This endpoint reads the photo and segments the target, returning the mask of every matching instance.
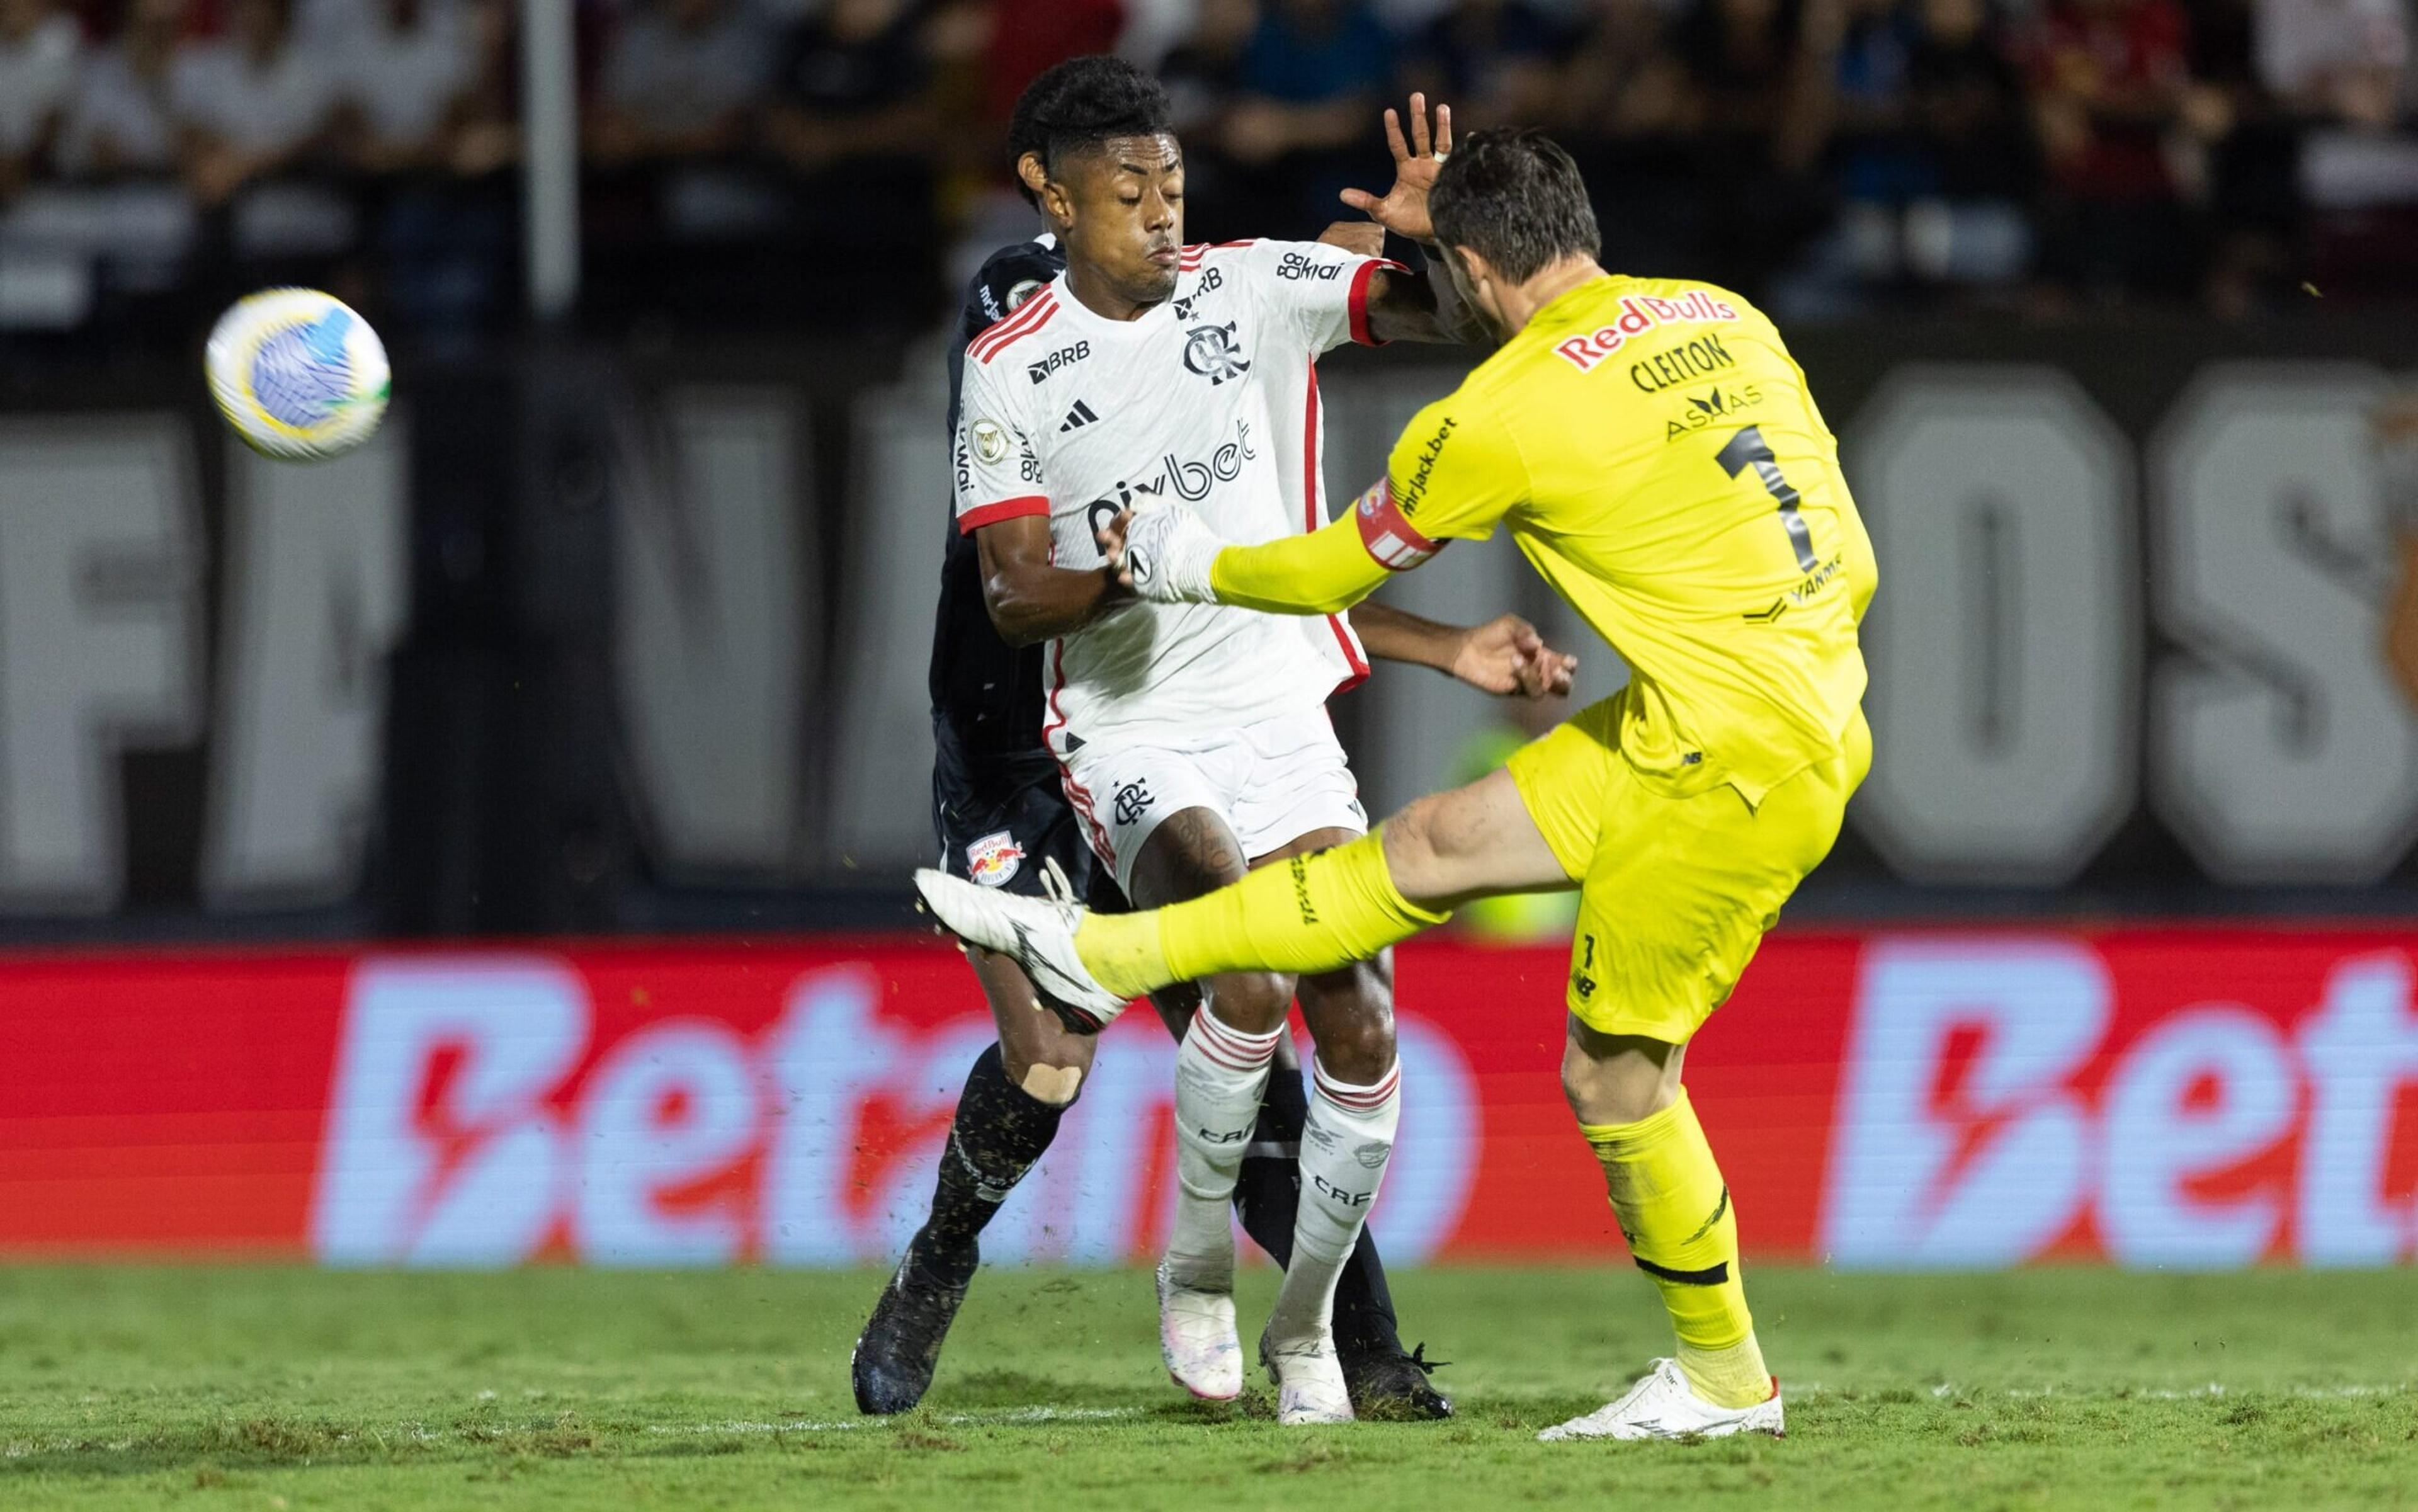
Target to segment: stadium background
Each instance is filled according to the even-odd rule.
[[[1615,267],[1729,282],[1780,316],[1844,445],[1888,575],[1868,631],[1881,759],[1842,841],[1690,1066],[1761,1253],[1868,1266],[1993,1266],[2056,1255],[2162,1266],[2407,1263],[2418,1251],[2416,620],[2376,435],[2417,355],[2418,161],[2404,0],[1484,3],[682,0],[530,8],[460,0],[0,0],[0,1249],[18,1257],[245,1256],[477,1266],[563,1255],[615,1265],[879,1262],[910,1230],[962,1070],[987,1033],[976,987],[944,947],[907,932],[905,870],[929,858],[924,665],[944,510],[942,329],[965,269],[1031,222],[992,160],[1015,91],[1054,57],[1115,45],[1159,63],[1184,107],[1195,237],[1315,234],[1339,184],[1382,182],[1375,111],[1409,84],[1442,90],[1462,123],[1550,123],[1589,169]],[[1400,1260],[1602,1260],[1619,1243],[1552,1082],[1563,961],[1551,909],[1499,910],[1402,956],[1411,1115],[1375,1227]],[[372,448],[315,469],[262,464],[217,427],[194,373],[199,332],[234,293],[291,279],[356,299],[396,353],[397,412]],[[1150,1026],[1121,1025],[1063,1140],[994,1230],[991,1256],[1100,1264],[1146,1257],[1163,1222],[1170,1048]],[[1378,809],[1499,756],[1506,713],[1427,675],[1392,671],[1336,707]],[[524,14],[572,23],[581,107],[576,298],[523,229]],[[1457,354],[1339,354],[1321,370],[1331,492],[1356,493],[1402,419],[1462,371]],[[1581,651],[1590,696],[1620,676],[1504,549],[1465,550],[1388,592],[1404,606],[1464,620],[1516,606]]]

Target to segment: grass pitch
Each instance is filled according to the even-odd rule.
[[[1462,1416],[1452,1424],[1279,1429],[1260,1389],[1232,1409],[1188,1403],[1159,1370],[1146,1274],[995,1272],[980,1278],[926,1408],[899,1421],[861,1421],[849,1399],[846,1355],[880,1276],[749,1271],[673,1275],[540,1270],[493,1275],[323,1273],[298,1269],[0,1269],[0,1508],[978,1507],[1499,1509],[1524,1503],[1654,1507],[2418,1507],[2418,1276],[2404,1274],[2147,1276],[2079,1270],[1913,1278],[1757,1269],[1749,1281],[1766,1342],[1788,1391],[1791,1438],[1684,1445],[1536,1444],[1535,1429],[1599,1404],[1668,1342],[1651,1288],[1624,1267],[1599,1270],[1433,1271],[1397,1278],[1406,1334],[1444,1358]],[[1247,1275],[1244,1318],[1263,1317],[1273,1275]]]

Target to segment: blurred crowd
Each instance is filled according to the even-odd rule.
[[[2039,313],[2150,301],[2244,315],[2322,289],[2386,298],[2418,289],[2418,96],[2409,64],[2412,0],[577,0],[589,319],[912,330],[944,312],[953,248],[981,249],[1030,226],[998,160],[1006,114],[1026,81],[1059,57],[1115,48],[1158,68],[1179,105],[1196,237],[1315,234],[1346,184],[1383,188],[1377,112],[1416,87],[1452,102],[1460,125],[1539,124],[1564,140],[1590,176],[1613,267],[1713,278],[1759,295],[1795,319],[1974,305]],[[428,340],[509,324],[518,302],[519,0],[0,0],[0,328],[71,330],[150,321],[162,303],[290,276],[333,283]]]

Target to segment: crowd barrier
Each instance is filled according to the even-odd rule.
[[[972,976],[947,947],[921,939],[866,937],[397,950],[12,955],[0,966],[0,1253],[12,1258],[308,1257],[335,1265],[497,1266],[543,1259],[643,1266],[880,1263],[918,1221],[958,1085],[991,1031]],[[1691,1050],[1687,1078],[1729,1176],[1750,1254],[1867,1267],[1993,1267],[2058,1257],[2160,1267],[2395,1264],[2418,1256],[2418,931],[2140,927],[2098,931],[1782,933]],[[1567,957],[1560,951],[1432,941],[1399,953],[1403,1135],[1372,1222],[1395,1260],[1617,1261],[1621,1243],[1556,1085]],[[1116,1022],[1055,1147],[985,1237],[990,1260],[1110,1265],[1152,1256],[1167,1227],[1172,1046],[1151,1014]]]

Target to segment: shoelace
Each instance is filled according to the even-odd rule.
[[[1060,863],[1054,856],[1044,856],[1041,866],[1040,884],[1047,900],[1062,909],[1071,909],[1079,906],[1075,892]],[[1057,1008],[1058,1015],[1066,1027],[1079,1032],[1097,1032],[1103,1027],[1093,1016],[1062,1003]]]
[[[1420,1341],[1405,1357],[1425,1374],[1431,1375],[1440,1368],[1448,1367],[1452,1362],[1440,1360],[1431,1361],[1424,1356],[1424,1341]]]

